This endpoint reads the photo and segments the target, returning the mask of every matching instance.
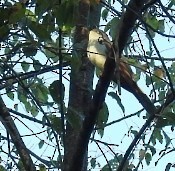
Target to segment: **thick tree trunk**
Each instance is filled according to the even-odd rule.
[[[100,18],[101,9],[100,5],[96,5],[91,8],[89,0],[81,0],[79,3],[78,13],[76,26],[73,45],[74,50],[72,58],[75,58],[75,62],[77,59],[77,65],[72,64],[71,69],[70,81],[69,104],[68,109],[67,118],[73,118],[74,125],[68,121],[66,127],[66,134],[64,164],[64,171],[71,171],[75,170],[73,167],[74,159],[79,156],[81,159],[78,164],[79,165],[78,170],[76,165],[76,171],[86,171],[88,162],[87,161],[87,149],[82,149],[82,154],[75,154],[77,148],[84,148],[82,147],[77,147],[77,143],[78,135],[81,129],[81,119],[87,116],[92,95],[92,89],[94,72],[94,68],[87,58],[86,52],[88,40],[88,26],[93,27],[98,26]],[[76,124],[75,118],[78,118],[78,123]],[[95,16],[97,17],[92,17],[91,15]]]

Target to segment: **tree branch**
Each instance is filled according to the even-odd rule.
[[[10,80],[10,83],[7,82],[3,84],[0,84],[0,90],[4,89],[2,88],[7,88],[7,87],[12,85],[16,83],[20,80],[22,81],[23,80],[30,78],[35,77],[37,76],[45,73],[48,72],[58,69],[61,67],[65,67],[66,66],[70,64],[68,62],[64,62],[62,66],[59,65],[61,64],[59,64],[52,66],[48,66],[43,68],[39,70],[27,72],[28,73],[23,73],[15,74],[15,77],[14,75],[5,77],[5,78],[0,79],[0,82],[6,81]]]
[[[34,164],[32,160],[24,143],[14,122],[9,113],[8,110],[5,105],[1,96],[0,97],[0,110],[1,108],[0,116],[0,120],[6,129],[8,133],[9,133],[16,148],[18,152],[24,167],[26,171],[35,171],[36,169]]]

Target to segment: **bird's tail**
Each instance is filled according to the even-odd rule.
[[[148,97],[139,87],[135,81],[133,80],[132,73],[131,69],[128,64],[121,60],[120,63],[119,67],[120,73],[120,81],[121,87],[133,94],[145,109],[150,115],[153,114],[155,114],[156,109],[153,103]],[[116,83],[117,83],[117,79],[116,75],[118,74],[114,73],[113,77],[113,81]]]

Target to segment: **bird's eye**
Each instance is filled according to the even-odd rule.
[[[104,38],[100,37],[99,36],[98,41],[100,44],[103,44],[103,39]]]

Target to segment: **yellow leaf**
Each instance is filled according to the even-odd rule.
[[[142,160],[143,160],[143,159],[145,155],[145,150],[141,149],[139,152],[139,159]]]
[[[164,76],[164,70],[161,68],[156,68],[154,71],[154,75],[160,78],[163,78]]]

